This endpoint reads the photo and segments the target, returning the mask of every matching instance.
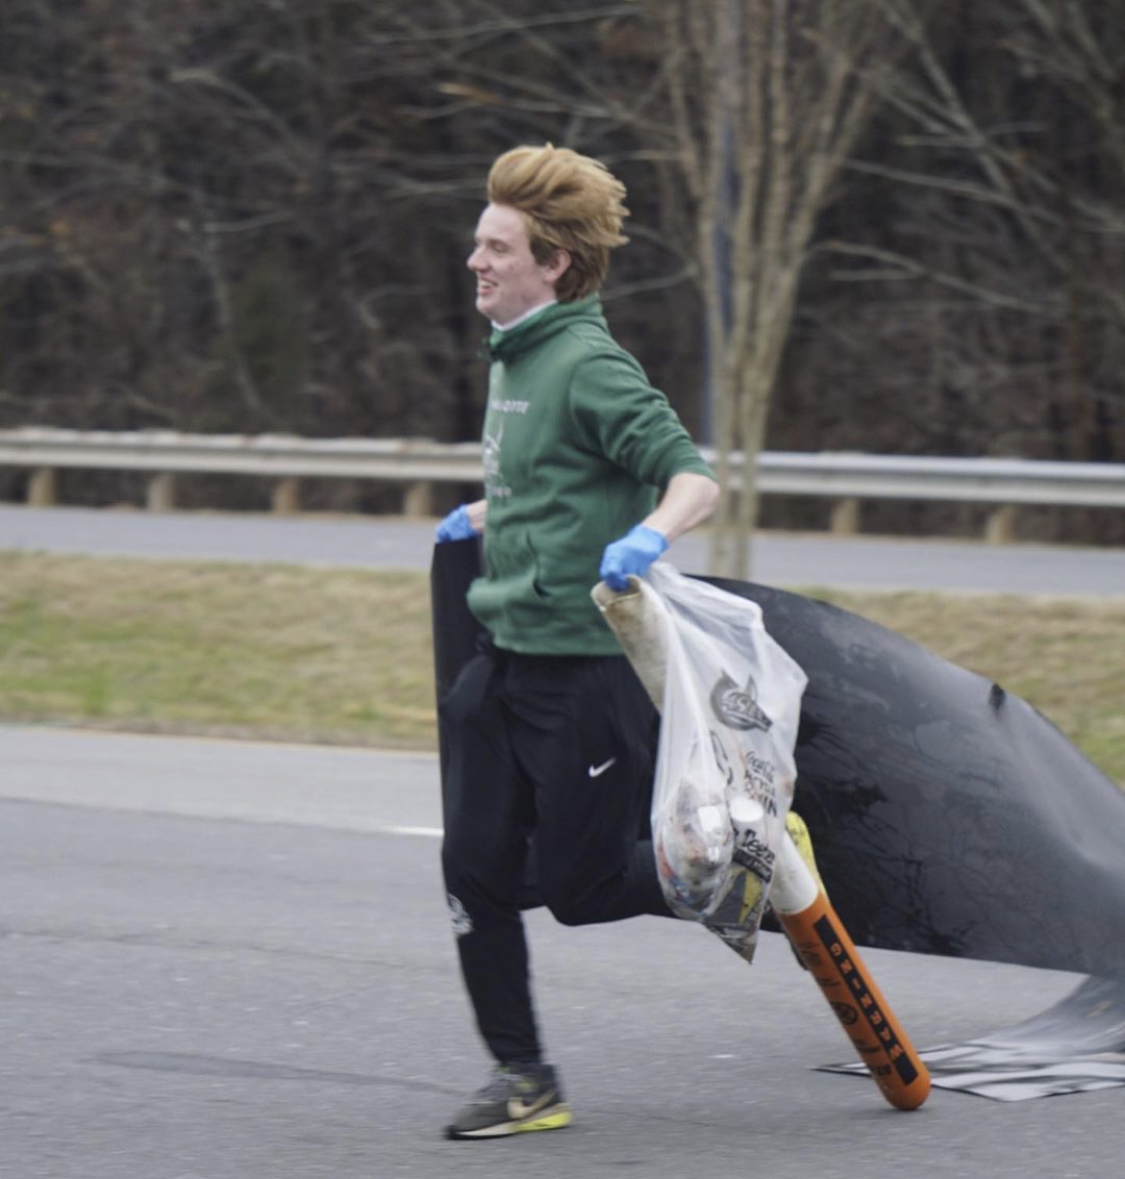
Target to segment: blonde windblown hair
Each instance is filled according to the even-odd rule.
[[[624,244],[628,240],[621,232],[622,224],[629,211],[623,204],[626,188],[600,162],[568,149],[547,144],[541,147],[521,146],[506,152],[495,161],[489,173],[487,193],[490,203],[513,207],[525,218],[532,253],[538,263],[545,264],[557,250],[565,250],[570,257],[570,265],[560,278],[555,291],[560,302],[576,301],[598,290],[608,274],[611,249]]]

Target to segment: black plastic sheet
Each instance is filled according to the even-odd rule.
[[[987,960],[1125,978],[1125,794],[1034,708],[999,685],[948,662],[904,637],[846,611],[791,593],[741,582],[718,581],[723,588],[759,601],[769,630],[809,675],[798,742],[796,808],[809,825],[822,875],[840,917],[858,944]]]
[[[795,806],[809,826],[822,876],[837,911],[856,943],[873,947],[1004,962],[1125,979],[1125,794],[1034,708],[992,683],[859,616],[804,596],[746,582],[708,578],[723,589],[760,603],[768,631],[802,665],[808,677],[796,754],[798,777]],[[478,628],[465,603],[465,590],[480,566],[476,541],[436,545],[432,569],[435,669],[439,695],[474,649]]]

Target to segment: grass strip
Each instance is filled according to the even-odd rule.
[[[436,747],[428,581],[423,573],[325,569],[296,566],[69,556],[0,552],[0,718],[10,722],[58,723],[127,730],[425,749]],[[1125,599],[1048,599],[1003,595],[851,592],[817,589],[806,591],[902,633],[943,657],[995,680],[1042,711],[1096,764],[1125,786]]]

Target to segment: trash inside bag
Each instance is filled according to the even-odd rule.
[[[681,574],[665,561],[652,566],[645,581],[631,576],[629,590],[617,595],[601,582],[591,593],[662,716],[652,808],[652,831],[660,882],[670,909],[683,918],[704,922],[745,958],[752,957],[794,791],[796,772],[793,756],[806,677],[800,667],[766,632],[758,604]]]

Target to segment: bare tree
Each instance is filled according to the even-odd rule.
[[[484,403],[483,365],[474,363],[482,333],[463,263],[489,160],[513,143],[553,141],[601,157],[628,185],[632,246],[616,260],[605,300],[615,329],[694,428],[713,426],[723,474],[736,448],[750,457],[746,494],[725,497],[712,561],[719,572],[746,569],[757,506],[752,469],[774,402],[768,445],[1120,459],[1125,452],[1124,230],[1125,0],[706,0],[418,0],[407,7],[389,0],[82,0],[5,0],[0,6],[0,423],[324,433],[474,435]],[[714,391],[712,421],[701,410],[700,354],[708,359]],[[795,507],[771,501],[769,518],[793,523]]]
[[[713,396],[717,471],[724,490],[712,529],[711,571],[744,576],[750,569],[751,539],[758,513],[757,456],[763,444],[771,399],[794,314],[801,272],[835,179],[867,120],[875,90],[874,80],[888,58],[889,32],[880,3],[861,0],[723,0],[699,5],[685,1],[651,7],[662,26],[673,134],[672,148],[693,214],[697,279],[704,307]],[[743,478],[735,495],[729,463],[734,450],[743,451]]]
[[[1112,425],[1125,407],[1119,378],[1125,334],[1125,292],[1120,277],[1125,265],[1125,98],[1125,3],[1118,0],[1005,0],[978,11],[967,5],[945,11],[942,22],[924,23],[911,0],[887,0],[887,10],[912,52],[885,87],[885,98],[897,121],[893,155],[847,164],[902,195],[895,231],[821,246],[856,261],[855,269],[835,277],[910,290],[945,320],[943,367],[972,373],[968,383],[987,407],[975,445],[987,451],[1059,458],[1109,459],[1119,450]]]

